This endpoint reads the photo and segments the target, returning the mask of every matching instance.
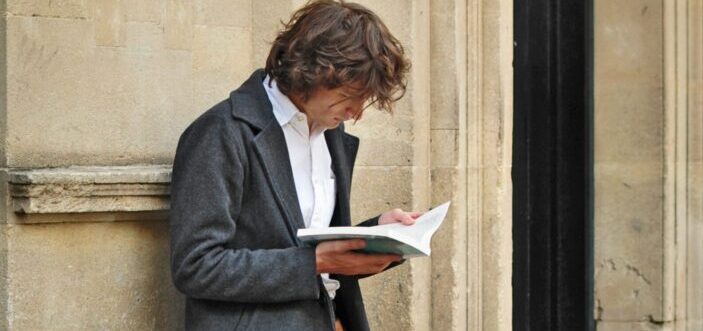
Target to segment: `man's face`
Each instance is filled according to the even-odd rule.
[[[326,129],[333,129],[340,125],[343,121],[359,117],[364,108],[364,99],[355,95],[353,87],[344,86],[339,88],[327,89],[322,87],[317,89],[304,101],[299,99],[293,101],[302,112],[306,113],[308,120],[308,124],[311,130]]]

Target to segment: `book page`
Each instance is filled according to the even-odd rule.
[[[418,244],[429,245],[429,241],[434,233],[441,224],[446,216],[450,203],[449,201],[427,212],[417,219],[415,224],[410,226],[403,225],[399,223],[386,225],[382,226],[392,232],[401,234],[404,236],[413,238]]]

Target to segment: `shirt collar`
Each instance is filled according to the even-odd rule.
[[[265,90],[272,105],[273,113],[280,126],[283,126],[289,123],[294,117],[294,116],[300,112],[293,102],[283,93],[279,89],[275,80],[270,78],[267,74],[263,82]]]

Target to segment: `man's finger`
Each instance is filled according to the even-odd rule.
[[[415,219],[423,215],[424,213],[425,212],[421,212],[415,211],[417,212],[410,212],[410,216],[414,219]]]
[[[411,225],[415,223],[415,219],[408,213],[404,213],[397,219],[400,221],[404,224],[407,225]]]
[[[364,255],[367,260],[369,264],[377,264],[388,263],[396,261],[400,261],[402,258],[401,256],[393,254],[364,254]]]
[[[351,239],[347,240],[337,240],[332,242],[334,246],[333,245],[333,250],[338,251],[347,251],[361,249],[366,247],[366,241],[362,239]]]

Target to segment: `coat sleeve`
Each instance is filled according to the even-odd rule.
[[[223,119],[213,118],[200,118],[184,132],[179,142],[174,162],[171,189],[171,205],[169,217],[171,240],[171,273],[176,288],[186,295],[194,298],[247,303],[276,303],[319,298],[320,292],[316,273],[314,249],[297,247],[278,249],[234,249],[230,247],[237,228],[237,222],[240,211],[246,172],[239,155],[242,145],[241,138],[233,137],[232,131],[227,129]]]
[[[367,227],[374,226],[378,225],[378,220],[379,222],[380,215],[378,215],[374,217],[357,224],[357,226],[362,226]]]

